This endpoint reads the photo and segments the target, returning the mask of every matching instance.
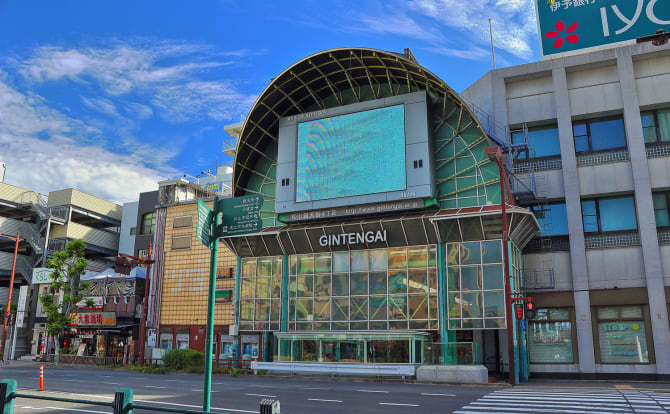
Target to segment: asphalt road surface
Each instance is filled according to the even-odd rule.
[[[381,413],[387,414],[434,413],[476,414],[481,413],[563,413],[567,414],[608,413],[670,413],[670,385],[658,383],[637,383],[633,384],[568,382],[534,382],[522,387],[440,385],[388,382],[267,377],[263,376],[214,376],[212,383],[212,412],[235,414],[242,413],[258,413],[261,400],[265,398],[279,399],[282,414]],[[119,387],[133,388],[135,402],[140,404],[185,409],[200,410],[202,406],[203,377],[192,375],[154,375],[112,370],[45,367],[45,392],[36,391],[39,384],[39,364],[15,362],[8,366],[0,366],[0,378],[16,379],[21,393],[108,402],[112,402],[114,391]],[[17,398],[15,413],[112,413],[111,407]],[[151,411],[135,409],[134,413],[143,414]]]

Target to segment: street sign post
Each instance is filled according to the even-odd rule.
[[[210,249],[210,267],[208,291],[208,305],[205,353],[205,376],[203,406],[203,411],[210,411],[211,382],[212,366],[213,338],[214,313],[218,249],[218,241],[219,237],[252,233],[260,231],[262,227],[262,221],[260,217],[260,210],[264,200],[261,195],[250,195],[242,197],[221,199],[216,196],[213,201],[213,209],[209,208],[202,199],[198,199],[198,220],[196,228],[196,238]]]

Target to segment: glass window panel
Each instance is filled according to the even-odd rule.
[[[352,272],[363,271],[368,271],[368,256],[367,251],[350,251],[351,257],[351,268]]]
[[[528,327],[529,343],[529,355],[531,363],[573,363],[572,327],[570,322],[546,322],[536,321],[530,323]]]
[[[448,317],[453,319],[454,318],[461,318],[461,306],[460,293],[456,292],[457,293],[448,293]]]
[[[407,319],[407,295],[390,295],[388,301],[389,299],[389,319],[395,320],[400,319]]]
[[[600,221],[603,232],[610,231],[637,229],[635,205],[633,197],[621,197],[623,198],[603,199],[599,200]]]
[[[330,323],[328,322],[317,322],[319,323],[314,323],[314,330],[326,331],[330,330]],[[324,357],[324,361],[326,362],[330,362],[328,361],[327,361],[325,356]]]
[[[482,263],[502,263],[502,241],[488,241],[482,242]]]
[[[407,293],[407,275],[405,270],[389,270],[388,284],[389,286],[389,293]]]
[[[272,298],[280,298],[281,296],[281,278],[280,276],[276,276],[272,278],[272,282],[271,293]]]
[[[256,298],[270,298],[270,289],[271,277],[258,277],[256,280]]]
[[[624,126],[623,119],[619,118],[610,119],[596,120],[591,120],[590,123],[591,143],[594,151],[615,148],[625,147],[626,145]]]
[[[661,142],[670,142],[670,108],[665,108],[667,109],[662,109],[657,111],[657,115],[659,124],[658,127],[660,135]]]
[[[670,226],[670,217],[668,209],[667,201],[667,197],[666,193],[653,193],[653,199],[655,218],[657,227],[663,227]]]
[[[255,320],[260,321],[265,321],[269,320],[270,306],[270,300],[255,300],[255,307],[256,311],[255,316]]]
[[[460,274],[460,267],[448,267],[448,283],[447,281],[449,291],[461,291]]]
[[[427,250],[425,246],[421,246],[417,247],[409,247],[407,251],[408,257],[408,267],[426,267],[427,263]]]
[[[391,320],[393,321],[389,321],[389,329],[392,330],[407,330],[408,328],[408,321],[406,320]]]
[[[463,292],[461,296],[462,304],[462,312],[463,318],[473,318],[482,317],[482,292]]]
[[[254,258],[244,258],[246,259],[242,259],[242,276],[245,277],[252,277],[256,275],[256,259]]]
[[[387,296],[370,296],[369,308],[370,312],[369,319],[372,320],[387,320]]]
[[[349,320],[349,298],[332,298],[332,320],[336,320],[343,321]]]
[[[253,300],[247,301],[242,300],[240,304],[240,319],[246,321],[253,321],[254,311],[254,304]]]
[[[587,135],[587,130],[586,123],[584,122],[578,122],[573,124],[573,135],[576,136],[582,136]]]
[[[368,274],[363,272],[358,272],[356,273],[351,273],[350,287],[351,291],[351,295],[368,295]]]
[[[319,254],[315,255],[315,273],[331,273],[331,253],[326,253],[324,254]]]
[[[373,321],[369,322],[369,329],[372,330],[387,330],[388,328],[388,322],[386,321]]]
[[[505,327],[505,319],[503,318],[492,318],[488,319],[485,319],[484,322],[485,322],[484,327],[488,329],[504,329]]]
[[[621,318],[626,319],[638,318],[642,319],[642,308],[638,306],[625,306],[620,309],[621,314]]]
[[[432,293],[437,293],[437,269],[433,268],[428,268],[428,282],[429,292]]]
[[[429,321],[420,321],[410,320],[409,323],[409,329],[419,329],[424,330],[429,329]]]
[[[289,283],[289,297],[292,296],[297,296],[297,276],[290,276]]]
[[[619,317],[619,309],[616,307],[601,307],[599,308],[598,309],[598,319],[618,319]]]
[[[560,155],[560,143],[557,125],[544,126],[532,127],[528,129],[528,140],[529,148],[531,152],[531,156],[538,157],[542,157]]]
[[[448,325],[448,329],[452,330],[457,329],[461,329],[461,319],[449,319]]]
[[[309,274],[313,274],[314,270],[314,257],[311,255],[302,255],[298,257],[298,274],[303,275]]]
[[[542,205],[533,207],[532,209],[540,227],[540,234],[543,236],[564,235],[568,235],[567,215],[567,211],[565,203],[559,203],[561,204]]]
[[[428,295],[409,295],[409,312],[410,319],[428,319],[428,305],[427,307]]]
[[[431,319],[435,319],[439,318],[438,301],[437,296],[433,295],[429,295],[429,316]]]
[[[575,151],[578,152],[582,152],[589,151],[589,147],[588,138],[587,136],[576,136],[574,137],[575,145]]]
[[[470,264],[481,264],[480,243],[478,242],[471,242],[467,243],[461,243],[461,265]]]
[[[513,131],[515,132],[511,132],[512,143],[515,144],[523,144],[525,141],[523,131]]]
[[[370,294],[387,294],[387,275],[386,270],[382,272],[370,272],[369,280],[370,286]]]
[[[504,291],[484,291],[484,315],[486,318],[505,317],[504,304]]]
[[[604,363],[649,363],[645,326],[644,321],[608,321],[608,322],[598,322],[598,329],[601,361]]]
[[[254,286],[255,279],[256,278],[252,279],[243,278],[240,283],[241,295],[242,298],[253,298]]]
[[[332,326],[332,330],[337,331],[342,331],[349,330],[349,323],[347,322],[334,322],[330,325]],[[342,360],[341,358],[341,362],[343,362]]]
[[[313,286],[313,282],[314,276],[298,276],[297,296],[302,297],[309,297],[313,296],[314,291]]]
[[[315,275],[314,280],[314,296],[330,296],[330,286],[331,278],[330,274],[322,274],[320,275]]]
[[[496,265],[483,265],[483,288],[488,290],[489,289],[504,289],[503,266],[500,264]]]
[[[549,319],[556,321],[557,319],[558,321],[565,320],[569,320],[569,310],[567,309],[549,309],[548,312]]]
[[[368,322],[351,322],[350,325],[350,329],[353,330],[368,330]]]
[[[479,329],[483,328],[483,320],[481,319],[463,319],[462,324],[462,328],[465,329]]]
[[[343,274],[332,274],[332,280],[333,296],[349,296],[349,276],[348,272]]]
[[[323,321],[330,320],[330,298],[318,298],[314,300],[314,320],[318,320]]]
[[[654,112],[652,111],[644,111],[646,112],[641,112],[641,119],[642,127],[644,128],[651,127],[655,127]]]
[[[429,289],[427,279],[427,273],[425,268],[423,269],[409,269],[409,293],[428,293]]]
[[[464,266],[460,268],[461,276],[461,286],[462,290],[482,290],[482,281],[481,266]]]
[[[313,330],[313,323],[309,322],[304,322],[300,323],[297,323],[295,329],[298,331],[309,331]]]
[[[643,127],[643,132],[644,142],[647,143],[656,143],[658,140],[657,131],[656,127]]]
[[[582,201],[582,210],[583,218],[584,232],[598,232],[598,223],[596,209],[596,204],[595,200],[588,200],[586,201]]]
[[[313,321],[313,299],[309,298],[305,298],[303,299],[296,299],[296,319],[299,321]]]
[[[387,249],[380,249],[376,250],[369,251],[369,267],[371,271],[386,271],[388,264]]]
[[[270,317],[272,321],[278,321],[280,320],[281,308],[281,301],[279,300],[272,300],[271,303],[271,308]]]
[[[291,275],[293,275],[297,274],[297,256],[293,255],[289,257],[289,270]]]
[[[333,273],[349,272],[349,252],[334,252],[333,255]]]
[[[447,253],[447,264],[450,265],[458,265],[459,263],[459,244],[448,244],[446,249]]]
[[[399,248],[397,249],[389,249],[388,254],[388,269],[402,269],[407,267],[406,250],[405,248]]]
[[[272,258],[259,258],[258,261],[257,272],[257,276],[271,276],[272,272]]]
[[[282,258],[280,257],[275,257],[274,259],[273,257],[272,268],[272,275],[275,276],[281,276],[282,274]]]
[[[368,319],[368,297],[350,297],[350,312],[352,321],[360,321]]]
[[[431,245],[428,249],[428,266],[436,266],[437,262],[437,249],[435,245]]]
[[[295,318],[296,303],[296,299],[290,299],[289,302],[289,320],[294,321],[295,321],[296,317]]]

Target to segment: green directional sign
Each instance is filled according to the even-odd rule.
[[[225,199],[220,199],[222,217],[221,224],[219,228],[219,236],[224,237],[259,232],[262,228],[262,221],[260,216],[260,212],[264,199],[262,195],[249,195],[247,196]]]
[[[212,229],[212,220],[215,215],[209,207],[199,198],[197,207],[198,215],[198,220],[196,228],[196,238],[202,243],[209,248],[211,248],[211,244],[213,240]]]

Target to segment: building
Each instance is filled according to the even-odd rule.
[[[133,256],[134,254],[134,248],[136,241],[138,214],[139,201],[123,203],[122,215],[119,238],[119,245],[118,252],[121,253]]]
[[[139,198],[139,202],[137,214],[136,231],[134,249],[132,255],[143,258],[147,257],[149,244],[154,242],[155,227],[156,219],[156,207],[158,203],[158,191],[140,193]]]
[[[509,164],[519,182],[533,190],[534,195],[522,203],[535,212],[541,229],[540,234],[522,251],[526,290],[539,309],[537,321],[530,323],[528,343],[531,375],[536,376],[576,376],[587,378],[638,374],[653,378],[670,374],[670,326],[668,320],[668,305],[670,301],[670,238],[668,210],[670,181],[670,47],[646,43],[564,57],[491,71],[465,90],[462,95],[511,131],[511,145],[507,146],[514,159]]]

